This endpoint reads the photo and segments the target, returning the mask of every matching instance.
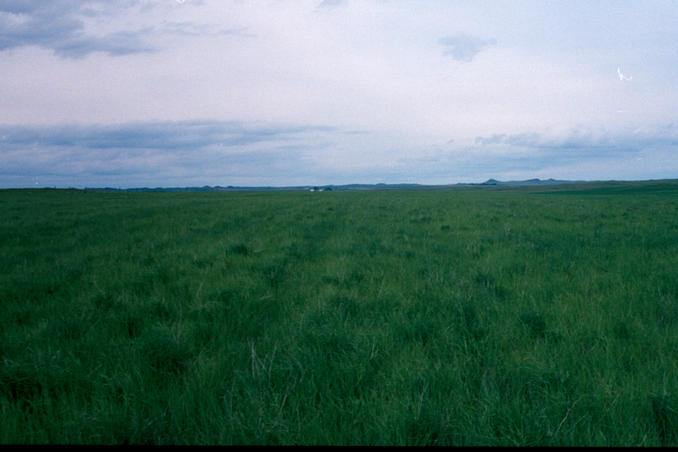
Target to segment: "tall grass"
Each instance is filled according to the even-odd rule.
[[[421,190],[346,192],[140,193],[45,190],[0,190],[0,422],[0,444],[320,444],[343,445],[677,445],[678,437],[678,199],[674,190],[617,190],[611,194],[601,191],[542,194],[516,190]]]

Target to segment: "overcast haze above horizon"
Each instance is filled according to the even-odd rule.
[[[0,188],[31,187],[77,187],[276,186],[381,183],[447,184],[498,179],[636,180],[678,178],[678,1],[575,0],[548,1],[538,0],[268,0],[1,0],[0,5]]]

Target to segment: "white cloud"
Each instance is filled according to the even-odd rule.
[[[632,79],[632,77],[628,77],[624,75],[619,67],[617,67],[617,71],[619,79],[619,80],[624,81],[631,81]]]

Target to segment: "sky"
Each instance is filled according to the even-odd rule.
[[[453,184],[498,179],[636,180],[678,178],[678,1],[669,0],[247,0],[0,0],[0,188],[35,187],[72,187],[283,186],[370,183]]]

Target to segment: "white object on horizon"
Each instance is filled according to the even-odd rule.
[[[618,75],[620,80],[625,81],[623,80],[630,81],[632,80],[632,75],[631,77],[627,77],[623,75],[619,67],[618,66],[617,71]]]

